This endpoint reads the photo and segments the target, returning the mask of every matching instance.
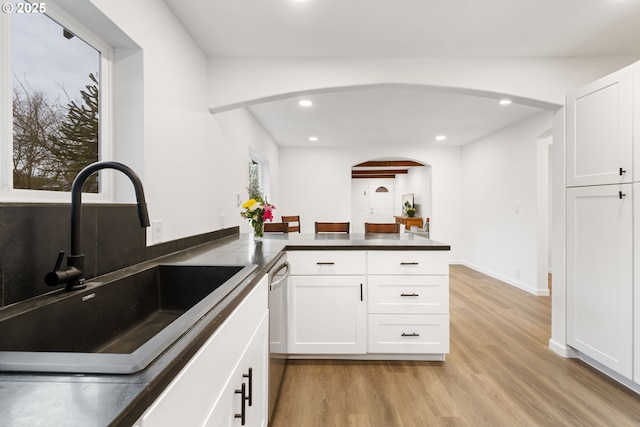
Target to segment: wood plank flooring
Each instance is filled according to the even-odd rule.
[[[504,427],[527,426],[640,426],[640,397],[580,361],[562,358],[547,348],[550,335],[550,298],[533,296],[463,266],[451,266],[450,286],[451,328],[451,351],[445,362],[331,361],[290,361],[271,427],[361,427],[484,426]]]

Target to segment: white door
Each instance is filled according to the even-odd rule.
[[[632,184],[567,188],[567,337],[569,345],[627,378],[632,378],[633,323],[633,275]]]
[[[369,211],[368,222],[375,223],[391,223],[395,222],[393,215],[393,211],[394,189],[393,185],[387,184],[379,184],[371,183],[369,186]]]

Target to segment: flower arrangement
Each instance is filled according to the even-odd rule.
[[[249,167],[250,175],[249,187],[247,187],[249,196],[249,200],[242,204],[241,216],[249,220],[254,230],[255,238],[259,240],[262,239],[264,230],[264,221],[273,221],[273,214],[272,212],[275,206],[267,202],[261,190],[257,176],[250,161]]]
[[[273,210],[275,206],[265,201],[261,198],[253,198],[242,204],[243,211],[241,212],[241,216],[248,219],[253,227],[256,238],[263,238],[264,221],[273,221]]]

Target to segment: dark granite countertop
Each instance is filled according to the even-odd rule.
[[[74,426],[131,426],[144,412],[221,323],[275,263],[283,250],[450,250],[450,246],[427,239],[420,235],[411,233],[366,235],[362,234],[334,235],[293,234],[267,234],[262,242],[255,242],[252,236],[242,234],[228,237],[141,264],[181,263],[198,265],[215,264],[254,264],[258,266],[244,281],[209,312],[188,332],[144,370],[133,375],[79,374],[0,373],[0,426]],[[103,281],[139,266],[133,266],[95,279]]]

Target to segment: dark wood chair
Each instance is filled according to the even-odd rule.
[[[350,222],[315,222],[315,233],[350,233]]]
[[[265,222],[264,225],[264,233],[273,232],[288,233],[289,230],[288,223],[285,222],[281,223],[273,223]]]
[[[400,225],[396,223],[365,223],[365,233],[399,233],[400,229]]]
[[[282,216],[282,222],[284,223],[288,223],[289,225],[288,231],[291,232],[296,232],[300,233],[300,216],[296,215],[297,216]]]

